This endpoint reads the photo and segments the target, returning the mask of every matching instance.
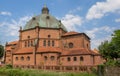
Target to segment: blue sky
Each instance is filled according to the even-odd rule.
[[[72,31],[83,32],[87,34],[91,39],[91,45],[92,49],[98,47],[99,44],[105,40],[109,40],[111,39],[111,35],[115,29],[120,29],[120,0],[0,0],[0,44],[4,44],[11,41],[16,40],[18,39],[19,33],[18,31],[20,26],[24,27],[27,21],[31,19],[31,17],[41,14],[41,10],[44,5],[45,4],[46,4],[50,11],[50,14],[61,20],[68,30],[68,31]]]

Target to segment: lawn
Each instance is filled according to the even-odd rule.
[[[50,71],[38,70],[34,70],[26,69],[28,70],[23,69],[25,70],[21,69],[13,69],[9,68],[9,69],[4,68],[0,68],[0,76],[98,76],[92,73],[85,73],[87,72],[82,73],[78,73],[64,72],[56,72]]]

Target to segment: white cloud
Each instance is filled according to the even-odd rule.
[[[69,11],[69,13],[75,13],[82,10],[82,8],[80,7],[78,7],[74,9]]]
[[[112,30],[113,29],[115,28],[113,28],[111,29],[109,26],[104,26],[99,28],[94,28],[91,30],[87,30],[85,31],[88,36],[93,39],[97,36],[95,35],[102,32],[112,32]]]
[[[101,43],[102,42],[106,41],[106,40],[110,41],[111,40],[111,36],[109,35],[106,36],[102,38],[96,39],[92,39],[92,41],[91,39],[92,49],[97,48],[98,48],[98,47]]]
[[[107,0],[104,2],[98,2],[89,9],[87,15],[86,14],[86,19],[90,20],[94,19],[98,19],[106,15],[107,13],[112,12],[119,12],[120,10],[120,0]]]
[[[106,40],[110,41],[111,39],[111,35],[116,28],[117,30],[117,27],[104,26],[100,27],[96,27],[90,30],[86,30],[85,32],[91,39],[92,50],[93,48],[97,48],[101,43],[102,42]]]
[[[6,25],[6,22],[2,22],[1,24],[0,22],[0,27],[4,27],[2,26]]]
[[[95,28],[91,30],[87,30],[86,33],[90,38],[95,38],[95,33],[100,30],[97,28]]]
[[[0,11],[0,15],[11,16],[12,15],[11,12],[2,11],[1,13]]]
[[[116,19],[115,18],[115,22],[120,22],[120,18]]]
[[[18,21],[13,19],[12,18],[11,22],[4,22],[0,24],[1,29],[2,27],[6,27],[4,31],[3,29],[4,34],[8,36],[18,36],[19,34],[18,35],[19,28],[20,26],[24,26],[25,25],[27,21],[31,19],[31,16],[23,16],[25,17],[21,17]],[[5,32],[5,30],[6,30],[6,31]]]
[[[83,22],[81,17],[77,15],[70,14],[66,14],[65,17],[64,16],[61,20],[62,22],[69,31],[71,31],[76,30],[76,26],[81,26],[82,22]]]

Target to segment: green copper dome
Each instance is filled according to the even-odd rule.
[[[54,17],[49,14],[49,11],[47,7],[45,5],[42,10],[42,14],[34,17],[29,21],[27,23],[23,29],[23,30],[32,29],[30,28],[35,28],[37,26],[47,28],[61,28],[65,31],[67,31],[65,27],[61,22],[61,21],[58,20]]]

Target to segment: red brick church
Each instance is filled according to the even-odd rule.
[[[20,67],[24,68],[26,67],[30,68],[32,65],[32,68],[34,68],[38,66],[94,66],[99,64],[103,62],[102,61],[100,54],[96,51],[91,50],[90,45],[90,38],[84,33],[75,32],[75,31],[68,32],[64,25],[62,24],[60,20],[58,20],[49,13],[49,9],[45,6],[44,6],[41,11],[42,12],[40,15],[33,17],[32,18],[30,21],[28,21],[24,27],[24,28],[21,27],[19,31],[19,39],[20,40],[7,43],[6,44],[5,48],[6,52],[5,57],[5,64],[11,64],[15,67]]]

